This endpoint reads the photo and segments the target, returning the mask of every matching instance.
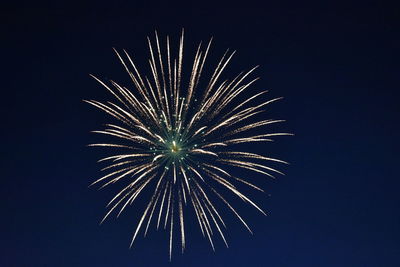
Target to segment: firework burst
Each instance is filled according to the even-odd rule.
[[[184,35],[182,31],[176,57],[172,57],[168,35],[162,46],[156,32],[153,43],[148,37],[150,53],[149,63],[151,71],[150,77],[142,75],[127,52],[115,52],[133,82],[134,90],[129,89],[113,81],[108,85],[96,77],[92,76],[115,97],[116,103],[91,100],[85,101],[115,118],[118,124],[107,124],[105,129],[94,132],[114,137],[119,141],[89,145],[116,148],[117,153],[99,160],[110,163],[103,169],[109,172],[92,184],[102,183],[102,187],[123,181],[127,183],[108,204],[109,209],[104,217],[103,222],[113,211],[119,216],[127,206],[132,204],[145,188],[151,188],[152,194],[143,212],[133,235],[131,247],[141,229],[146,233],[153,218],[157,228],[161,226],[169,230],[169,254],[171,259],[173,233],[176,227],[180,233],[182,252],[186,246],[184,210],[188,206],[192,207],[203,235],[207,238],[214,250],[213,234],[216,230],[227,246],[224,234],[225,223],[214,202],[219,201],[238,218],[251,233],[251,229],[224,195],[229,192],[251,205],[264,214],[263,210],[239,190],[240,186],[247,186],[260,191],[264,191],[248,181],[233,174],[231,169],[237,167],[272,177],[274,173],[283,174],[279,171],[265,164],[269,162],[287,163],[277,159],[242,150],[239,144],[255,142],[269,142],[275,136],[290,135],[286,133],[268,133],[256,134],[252,133],[255,128],[263,129],[282,120],[259,120],[256,115],[262,112],[267,105],[280,99],[276,98],[268,101],[257,101],[266,91],[254,94],[237,104],[238,96],[247,90],[258,78],[248,80],[249,76],[257,67],[239,74],[231,80],[220,81],[220,77],[235,52],[226,51],[217,66],[200,90],[199,83],[212,40],[203,49],[201,42],[196,51],[187,80],[184,85],[183,65]]]

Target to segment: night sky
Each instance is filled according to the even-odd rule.
[[[0,252],[0,266],[211,266],[366,266],[400,266],[399,158],[399,63],[398,50],[400,46],[398,8],[380,1],[312,2],[305,1],[221,2],[191,2],[181,5],[164,2],[101,1],[53,1],[48,3],[16,1],[1,7],[1,125]],[[127,49],[141,68],[148,72],[146,38],[156,30],[163,36],[169,34],[175,42],[185,27],[187,53],[193,51],[199,41],[215,37],[209,61],[214,64],[227,47],[238,51],[224,77],[230,77],[255,65],[261,65],[255,74],[262,78],[252,87],[269,90],[268,99],[284,95],[284,100],[270,106],[266,117],[288,120],[273,130],[294,132],[295,136],[276,138],[274,144],[260,144],[255,150],[291,162],[289,166],[278,166],[286,175],[273,180],[257,175],[258,184],[266,190],[265,194],[254,193],[254,197],[268,213],[266,217],[238,201],[236,205],[254,231],[253,236],[226,210],[228,250],[217,237],[215,253],[194,222],[187,227],[187,249],[182,256],[176,245],[171,264],[168,260],[168,232],[152,230],[145,239],[141,235],[131,250],[129,245],[144,199],[117,219],[113,216],[103,224],[98,224],[106,212],[105,206],[119,187],[100,190],[87,186],[101,175],[100,166],[96,161],[104,155],[104,150],[85,147],[99,139],[89,131],[98,129],[109,120],[107,116],[84,103],[83,99],[110,100],[111,96],[88,75],[92,73],[106,80],[112,79],[129,85],[128,78],[111,48]]]

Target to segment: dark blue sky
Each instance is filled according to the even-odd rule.
[[[54,1],[46,4],[21,2],[9,4],[1,11],[2,125],[1,135],[2,145],[0,200],[2,213],[0,224],[0,266],[280,266],[400,266],[399,163],[399,32],[398,7],[388,5],[381,1],[344,2],[266,1],[258,3],[188,2],[182,6],[169,3],[123,1],[61,2]],[[113,189],[98,191],[87,186],[100,174],[96,161],[103,152],[85,147],[96,139],[89,131],[100,128],[106,117],[80,101],[89,98],[106,99],[109,95],[87,75],[92,72],[106,79],[125,80],[125,76],[111,48],[125,48],[134,55],[138,64],[145,67],[147,55],[145,37],[157,29],[162,35],[169,34],[176,38],[183,26],[187,35],[186,44],[193,49],[198,41],[214,36],[213,58],[217,58],[228,47],[239,51],[226,76],[260,64],[257,74],[262,78],[254,87],[272,90],[269,97],[285,96],[284,100],[272,106],[268,115],[288,121],[278,129],[294,132],[296,136],[278,138],[275,143],[261,146],[258,150],[289,161],[291,165],[281,167],[287,175],[271,181],[259,176],[267,194],[255,196],[270,216],[264,217],[246,206],[239,206],[255,233],[249,235],[235,218],[227,216],[230,249],[217,242],[215,254],[194,224],[189,230],[187,250],[183,256],[175,250],[172,263],[168,263],[168,247],[167,232],[153,230],[146,239],[140,238],[132,250],[128,249],[137,218],[137,209],[132,208],[118,219],[112,218],[102,225],[98,225],[105,211],[104,206],[114,193]]]

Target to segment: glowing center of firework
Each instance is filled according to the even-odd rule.
[[[176,144],[176,141],[172,141],[171,152],[176,153],[178,153],[180,151],[180,147]]]

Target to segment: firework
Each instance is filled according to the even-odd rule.
[[[280,99],[276,98],[268,101],[259,101],[266,91],[253,94],[244,101],[237,103],[240,96],[259,78],[249,79],[250,75],[257,67],[239,74],[231,80],[220,81],[220,77],[235,52],[227,50],[208,79],[200,80],[212,40],[203,48],[200,42],[190,66],[190,73],[186,78],[183,68],[184,35],[182,30],[176,57],[172,55],[168,35],[162,44],[156,32],[154,41],[148,39],[150,54],[149,64],[151,72],[150,77],[142,75],[127,52],[114,51],[132,80],[134,89],[129,89],[113,81],[107,84],[92,76],[115,97],[115,102],[85,101],[116,118],[117,124],[107,124],[105,129],[93,132],[115,137],[116,142],[89,145],[115,148],[116,153],[100,160],[109,164],[103,169],[108,172],[92,184],[102,183],[102,187],[119,182],[127,183],[107,205],[108,210],[102,222],[114,211],[118,217],[127,206],[132,204],[146,188],[151,188],[152,193],[133,234],[131,247],[141,229],[146,234],[153,218],[158,229],[160,225],[169,231],[169,254],[171,259],[173,236],[175,228],[179,229],[182,252],[185,248],[185,219],[184,215],[186,207],[193,208],[199,227],[214,249],[213,232],[216,231],[228,247],[224,233],[225,223],[222,215],[214,201],[219,201],[238,218],[251,233],[250,228],[227,198],[229,192],[251,205],[264,214],[263,210],[248,197],[238,189],[242,186],[247,186],[260,191],[264,191],[248,181],[233,174],[232,169],[239,168],[273,177],[274,173],[283,174],[279,171],[265,164],[269,162],[287,163],[283,161],[243,150],[243,144],[247,143],[272,141],[272,137],[289,134],[264,132],[260,135],[259,130],[284,120],[260,120],[256,115],[260,114],[267,105]],[[257,128],[258,134],[252,132]]]

